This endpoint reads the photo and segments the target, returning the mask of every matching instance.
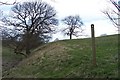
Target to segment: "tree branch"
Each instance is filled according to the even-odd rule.
[[[9,3],[0,1],[0,5],[13,5],[17,3],[16,0],[12,3]]]

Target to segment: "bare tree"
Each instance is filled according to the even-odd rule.
[[[22,39],[26,52],[26,54],[29,54],[30,52],[30,48],[34,42],[35,45],[35,38],[37,39],[41,39],[41,41],[47,39],[47,38],[49,39],[48,33],[54,32],[55,31],[54,26],[58,24],[58,21],[55,16],[56,16],[56,12],[53,7],[52,7],[48,4],[44,2],[40,1],[39,2],[35,1],[36,2],[25,2],[21,4],[19,3],[15,5],[12,9],[12,13],[11,16],[3,19],[3,22],[9,26],[13,26],[20,31],[22,31],[23,37],[22,35]]]
[[[78,36],[78,33],[81,33],[83,31],[81,27],[83,24],[83,23],[81,19],[78,15],[74,16],[69,16],[65,18],[62,20],[68,27],[63,30],[63,33],[64,31],[65,35],[69,35],[70,37],[70,39],[72,39],[72,35],[77,36]],[[79,29],[81,31],[76,31],[75,29]]]
[[[113,22],[113,23],[115,27],[119,28],[120,24],[119,22],[120,18],[120,12],[119,14],[120,10],[120,3],[118,1],[118,3],[113,0],[110,0],[110,1],[114,7],[115,7],[117,11],[116,12],[114,8],[114,11],[113,9],[109,11],[110,10],[106,10],[102,12]]]
[[[5,5],[13,5],[17,3],[16,0],[12,3],[4,2],[5,1],[0,1],[0,6]],[[1,23],[0,25],[0,38],[1,40],[3,36],[2,35],[3,31],[4,33],[3,29],[4,27]],[[0,10],[0,20],[1,22],[1,18],[3,17],[3,12],[4,11]],[[4,36],[5,38],[5,35]]]

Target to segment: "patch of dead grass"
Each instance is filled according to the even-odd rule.
[[[57,43],[53,43],[49,45],[46,45],[37,49],[36,50],[34,54],[30,56],[19,64],[20,65],[29,65],[37,63],[42,65],[43,61],[43,60],[47,60],[52,62],[56,61],[56,63],[59,63],[67,60],[71,57],[68,53],[67,51],[70,49],[63,44]]]

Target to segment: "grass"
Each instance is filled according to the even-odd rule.
[[[2,70],[3,72],[8,70],[18,64],[24,57],[18,54],[18,55],[15,54],[11,48],[7,47],[4,47],[3,45],[2,50]]]
[[[65,40],[54,42],[47,44],[46,44],[41,47],[36,48],[30,56],[22,61],[15,67],[11,69],[4,72],[3,73],[4,76],[3,77],[7,78],[11,77],[16,78],[79,78],[117,78],[118,76],[118,35],[113,35],[109,36],[101,37],[96,38],[96,52],[97,66],[93,66],[92,63],[92,54],[91,43],[91,39],[81,39]],[[3,52],[5,53],[4,50]]]

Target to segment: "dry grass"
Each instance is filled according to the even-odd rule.
[[[55,61],[62,62],[60,61],[65,61],[70,58],[70,56],[67,51],[70,49],[71,48],[69,48],[64,45],[60,43],[53,43],[49,45],[45,45],[36,49],[34,52],[35,53],[31,55],[25,60],[20,63],[19,66],[24,64],[27,65],[33,64],[38,62],[40,65],[42,63],[44,59],[48,59],[46,60],[54,62]]]

